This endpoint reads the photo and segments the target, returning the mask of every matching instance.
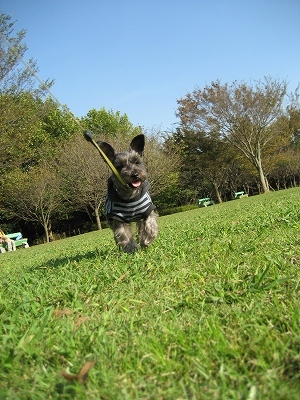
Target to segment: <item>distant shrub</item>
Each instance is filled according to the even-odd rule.
[[[188,204],[190,205],[176,206],[178,207],[167,208],[160,210],[159,213],[160,216],[169,215],[186,211],[192,210],[197,208],[199,207],[195,204]]]

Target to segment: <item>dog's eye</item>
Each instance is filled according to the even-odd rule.
[[[115,165],[118,170],[121,170],[124,166],[124,164],[123,163],[119,163]]]
[[[140,165],[141,164],[141,160],[137,157],[132,157],[130,160],[131,163],[136,165]]]

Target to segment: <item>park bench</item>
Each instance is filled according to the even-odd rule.
[[[213,205],[216,203],[208,197],[206,198],[198,199],[198,206],[201,207],[206,207],[212,205]]]
[[[28,243],[28,239],[27,238],[23,238],[21,232],[18,232],[14,233],[6,234],[4,235],[10,239],[14,240],[16,247],[20,247],[27,248],[29,247]],[[3,242],[0,246],[4,247],[4,249],[6,245]]]
[[[239,191],[241,192],[237,192],[234,194],[234,198],[236,199],[240,199],[246,197],[248,197],[248,194],[245,194],[244,191]]]

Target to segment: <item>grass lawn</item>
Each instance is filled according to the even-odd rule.
[[[111,231],[104,230],[0,255],[0,400],[33,399],[154,399],[243,399],[247,400],[266,399],[298,400],[300,396],[300,273],[300,188],[296,188],[238,200],[159,218],[160,235],[148,250],[131,255],[119,252],[114,243]]]

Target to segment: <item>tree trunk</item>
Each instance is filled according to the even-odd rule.
[[[264,174],[262,166],[261,161],[259,158],[257,161],[256,159],[256,164],[260,180],[262,187],[263,193],[265,193],[269,192],[269,185],[267,180]]]
[[[46,238],[46,243],[50,242],[49,241],[49,238],[48,227],[46,223],[44,223],[43,226]]]
[[[99,213],[99,209],[96,207],[95,206],[94,213],[95,211],[95,216],[97,225],[97,229],[100,230],[102,229],[101,224]]]
[[[47,227],[48,237],[48,241],[51,242],[54,240],[52,229],[52,225],[51,222],[49,222]]]
[[[222,198],[219,190],[217,185],[212,182],[215,192],[218,202],[218,203],[222,203]]]

